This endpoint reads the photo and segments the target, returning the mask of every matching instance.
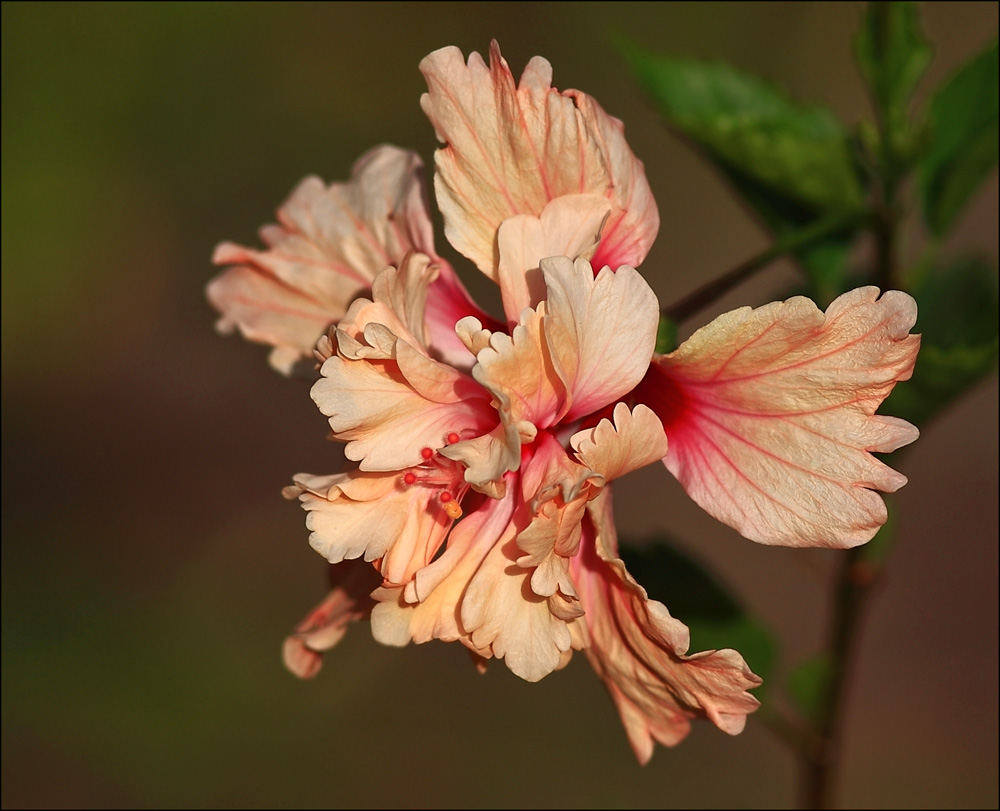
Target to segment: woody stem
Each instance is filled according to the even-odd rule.
[[[802,250],[836,235],[853,229],[867,222],[869,214],[860,212],[837,214],[817,221],[799,230],[790,233],[780,238],[769,248],[738,265],[726,273],[703,286],[663,310],[663,315],[676,322],[680,322],[708,306],[742,282],[782,257]]]
[[[803,763],[802,806],[811,809],[831,808],[833,786],[838,764],[843,723],[842,712],[853,667],[853,657],[860,638],[864,609],[883,570],[887,545],[892,540],[888,527],[883,527],[878,536],[866,545],[853,548],[844,554],[835,589],[833,619],[827,650],[828,676],[820,693],[815,718],[815,745],[800,751]],[[896,240],[899,214],[897,208],[897,181],[888,169],[878,179],[871,223],[876,245],[876,262],[870,281],[884,290],[894,287],[897,281]]]
[[[875,566],[867,558],[864,546],[846,551],[839,573],[834,598],[834,616],[827,655],[830,676],[820,697],[815,720],[815,737],[811,738],[811,746],[799,751],[803,759],[802,808],[822,809],[831,807],[832,788],[837,769],[842,731],[842,710],[845,700],[865,607],[880,573],[880,567]]]

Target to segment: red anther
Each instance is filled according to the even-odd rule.
[[[431,460],[434,455],[434,451],[429,447],[424,447],[421,451],[421,455],[423,459],[428,461]]]
[[[446,440],[448,444],[455,444],[460,440],[460,436],[456,432],[452,432],[447,435]]]
[[[454,496],[451,492],[446,490],[439,494],[439,498],[441,502],[445,504],[454,500]]]
[[[408,471],[403,475],[403,480],[406,485],[413,485],[417,479],[416,475],[412,472]]]

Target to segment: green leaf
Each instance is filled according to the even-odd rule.
[[[698,144],[726,175],[737,171],[752,188],[752,193],[777,198],[767,204],[773,208],[775,203],[805,214],[857,208],[863,199],[862,189],[852,157],[846,130],[828,109],[798,105],[769,83],[727,65],[675,57],[654,56],[629,46],[625,52],[637,77],[656,102],[668,124]]]
[[[835,673],[829,659],[825,654],[802,662],[791,670],[787,678],[786,690],[793,703],[806,718],[814,722],[819,721],[824,711],[824,697],[829,694],[829,685]]]
[[[925,221],[937,236],[945,233],[968,200],[998,161],[998,44],[995,38],[986,49],[971,60],[940,88],[931,101],[928,111],[928,147],[920,166],[920,183]]]
[[[660,315],[654,351],[658,354],[667,354],[677,348],[678,344],[677,335],[677,325],[675,321],[664,315]]]
[[[920,426],[996,367],[998,355],[998,329],[1000,323],[996,265],[981,259],[967,259],[948,267],[930,272],[912,286],[911,292],[918,304],[917,329],[923,336],[912,379],[897,385],[879,412],[903,418]]]
[[[778,239],[833,213],[855,211],[862,206],[864,191],[847,131],[829,110],[797,104],[771,84],[724,64],[646,54],[632,45],[621,46],[640,82],[656,102],[668,125],[695,143]],[[804,247],[794,253],[815,289],[810,291],[820,298],[832,297],[843,288],[847,256],[856,228],[846,228],[843,234],[827,238],[822,245]]]
[[[714,650],[730,648],[739,651],[755,673],[767,681],[775,659],[776,644],[772,635],[762,624],[746,614],[735,599],[709,574],[696,562],[682,553],[667,538],[657,537],[638,547],[623,547],[620,553],[629,571],[646,590],[650,597],[664,603],[672,615],[686,624],[691,630],[691,651]]]
[[[857,60],[862,74],[866,80],[891,140],[888,146],[897,154],[906,144],[909,127],[909,106],[915,89],[931,60],[932,50],[921,32],[916,4],[909,2],[873,2],[868,5],[854,43]]]

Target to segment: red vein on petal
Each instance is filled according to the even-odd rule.
[[[731,383],[768,376],[807,366],[825,358],[833,356],[868,338],[891,320],[886,318],[860,336],[839,345],[830,351],[811,356],[800,361],[786,366],[724,379],[720,381],[713,378],[707,381],[689,380],[691,384],[705,385],[715,383]],[[892,339],[894,343],[905,341],[907,336],[901,339]]]
[[[467,131],[473,141],[478,148],[482,157],[494,180],[495,186],[502,194],[513,211],[517,212],[517,207],[510,196],[505,184],[501,182],[491,161],[491,152],[487,150],[480,140],[475,129],[471,126],[471,122],[462,105],[457,103],[456,97],[443,85],[439,83],[439,90],[453,105],[460,118],[466,126]],[[447,142],[453,157],[456,152],[453,142]],[[471,69],[466,65],[466,70]]]
[[[328,269],[332,272],[347,277],[365,287],[371,287],[372,277],[365,276],[349,265],[330,260],[309,258],[309,257],[291,255],[272,249],[266,252],[250,251],[255,256],[265,257],[270,256],[285,262],[294,263],[324,269]],[[273,271],[266,270],[273,275]]]
[[[760,486],[737,465],[728,454],[723,451],[710,435],[699,426],[690,423],[689,428],[698,432],[703,437],[705,442],[717,451],[718,455],[723,459],[738,476],[767,499],[788,512],[819,528],[824,528],[820,523],[799,513]],[[736,502],[732,494],[720,481],[720,485],[726,492],[731,501],[735,504]],[[809,472],[792,465],[788,465],[794,469],[799,469],[805,473]],[[701,454],[701,448],[697,449]],[[780,458],[774,457],[780,462]],[[745,511],[741,510],[745,516]]]
[[[246,305],[267,312],[273,312],[285,315],[290,315],[316,322],[325,325],[330,323],[333,319],[330,317],[319,316],[314,313],[300,311],[287,307],[276,305],[269,301],[266,305],[245,296],[236,295],[226,296],[226,301]],[[241,324],[237,320],[235,324]],[[224,314],[222,318],[227,318]]]

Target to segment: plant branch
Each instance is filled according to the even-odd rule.
[[[665,316],[676,322],[680,322],[713,303],[736,286],[780,258],[804,249],[838,234],[858,227],[870,221],[867,212],[852,211],[848,213],[840,213],[817,221],[810,225],[781,237],[771,247],[742,263],[721,276],[698,289],[663,310]]]
[[[802,796],[803,807],[811,809],[823,809],[831,807],[831,791],[837,770],[842,730],[842,710],[846,697],[865,607],[881,572],[881,565],[870,559],[866,546],[847,551],[839,573],[834,600],[834,618],[828,649],[831,676],[818,708],[813,745],[798,749],[804,761]]]

